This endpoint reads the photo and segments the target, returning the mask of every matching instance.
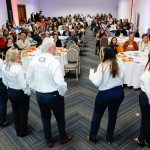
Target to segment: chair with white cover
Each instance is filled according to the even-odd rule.
[[[79,75],[80,73],[80,49],[78,45],[73,44],[73,46],[72,44],[69,48],[69,50],[74,49],[78,51],[79,55],[79,60],[78,58],[79,66]]]
[[[4,52],[0,52],[1,57],[4,61],[5,54],[4,56]]]
[[[65,48],[69,49],[70,46],[74,44],[76,45],[76,44],[73,40],[69,40],[67,44],[67,47]]]
[[[69,49],[70,51],[70,49],[74,49],[78,51],[78,52],[80,56],[80,49],[78,45],[74,44],[70,46]]]
[[[70,49],[72,50],[69,50],[67,54],[68,64],[65,65],[64,68],[65,71],[74,70],[76,71],[76,79],[78,82],[79,68],[79,60],[78,62],[79,55],[78,51],[74,49]]]
[[[104,37],[103,36],[100,40],[100,48],[104,46],[108,45],[108,38]]]

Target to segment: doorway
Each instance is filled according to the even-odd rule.
[[[21,24],[27,21],[26,12],[26,6],[24,5],[19,5],[21,4],[17,5],[18,9],[19,25],[20,24]]]

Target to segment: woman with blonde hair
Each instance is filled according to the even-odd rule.
[[[25,75],[24,77],[24,72],[20,65],[17,63],[16,62],[18,59],[18,50],[16,49],[9,49],[6,54],[6,63],[2,68],[2,80],[6,87],[7,86],[8,88],[8,92],[7,90],[8,97],[12,103],[13,117],[14,122],[17,136],[23,137],[29,134],[31,131],[32,130],[27,127],[28,118],[29,104],[29,100],[30,90],[26,82]]]
[[[89,137],[88,135],[87,138],[92,144],[96,144],[96,139],[99,129],[101,120],[104,113],[107,107],[108,107],[108,111],[109,119],[107,128],[107,132],[106,136],[108,144],[111,144],[113,139],[113,135],[117,118],[118,111],[121,104],[124,98],[124,91],[122,86],[123,84],[123,80],[125,71],[123,62],[121,60],[117,60],[116,55],[113,48],[110,46],[106,46],[102,48],[101,55],[102,62],[98,67],[96,72],[94,74],[94,69],[90,69],[90,71],[89,78],[94,85],[98,87],[99,87],[99,91],[96,97],[94,111],[92,120],[91,125]]]

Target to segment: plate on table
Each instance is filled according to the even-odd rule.
[[[134,60],[130,58],[126,58],[128,59],[123,59],[124,62],[134,62]]]

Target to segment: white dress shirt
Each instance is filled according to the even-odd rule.
[[[140,78],[141,84],[141,90],[146,93],[147,97],[148,97],[149,103],[150,105],[150,71],[146,70],[145,70],[143,74],[142,74]]]
[[[42,53],[42,54],[34,58],[31,62],[29,66],[29,68],[27,74],[27,82],[32,89],[38,92],[43,93],[48,93],[56,91],[58,91],[61,96],[64,96],[67,90],[67,85],[65,81],[64,80],[63,72],[62,71],[61,64],[56,60],[52,54],[48,53]]]
[[[29,95],[31,94],[30,89],[27,84],[26,80],[25,79],[25,75],[23,70],[21,66],[22,65],[20,65],[16,63],[10,66],[11,67],[4,65],[2,68],[2,80],[5,85],[9,88],[11,88],[17,90],[22,90],[25,92],[23,93]]]
[[[125,70],[124,63],[120,60],[117,61],[119,66],[120,71],[119,75],[114,78],[112,76],[110,73],[110,65],[109,61],[107,64],[106,61],[103,65],[101,64],[99,65],[96,72],[94,74],[94,70],[92,68],[90,71],[89,78],[94,85],[98,87],[99,87],[100,92],[101,91],[106,90],[113,88],[117,86],[123,85],[123,80],[125,72]]]
[[[4,64],[2,59],[0,59],[0,78],[2,78],[2,68]]]

